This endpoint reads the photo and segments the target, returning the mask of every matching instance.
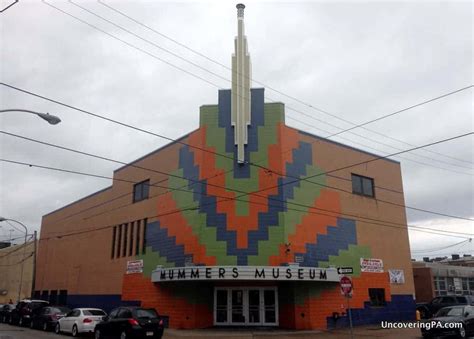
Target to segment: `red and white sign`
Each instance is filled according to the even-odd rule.
[[[369,258],[360,258],[360,263],[361,271],[363,272],[382,273],[383,271],[383,262],[381,259]]]
[[[352,282],[350,278],[346,276],[342,276],[340,280],[340,285],[341,291],[343,295],[348,296],[352,294],[352,288],[353,290]]]
[[[142,273],[143,271],[143,260],[134,260],[132,261],[127,261],[127,265],[126,274]]]

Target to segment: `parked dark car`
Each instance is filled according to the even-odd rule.
[[[0,308],[0,323],[8,323],[9,321],[12,310],[15,309],[16,305],[17,304],[7,304]]]
[[[41,300],[32,300],[26,299],[19,302],[16,306],[16,308],[12,310],[11,315],[9,321],[10,324],[22,326],[29,325],[32,316],[34,311],[39,308],[49,305],[49,302]]]
[[[111,311],[110,316],[105,317],[103,322],[96,325],[94,333],[96,339],[117,338],[123,339],[130,338],[149,338],[158,339],[162,337],[164,330],[164,323],[158,314],[155,309],[151,309],[136,307],[119,307]]]
[[[32,316],[30,324],[30,328],[39,328],[45,331],[52,329],[54,329],[58,320],[65,316],[65,315],[71,311],[69,308],[60,306],[45,306],[47,307],[42,307],[33,312],[33,316]]]
[[[430,338],[446,336],[455,336],[459,338],[465,338],[474,334],[474,306],[453,306],[443,308],[438,311],[433,318],[429,320],[425,320],[425,322],[434,326],[429,328],[422,328],[421,331],[423,338]],[[453,324],[458,322],[462,326],[458,328],[446,328],[435,326],[438,325],[444,326],[449,323]]]
[[[436,312],[442,308],[451,306],[455,306],[468,305],[474,306],[474,296],[466,295],[460,296],[462,295],[450,295],[446,296],[440,296],[433,299],[428,303],[418,303],[416,308],[420,313],[421,319],[428,319],[432,317]]]

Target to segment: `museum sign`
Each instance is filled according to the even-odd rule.
[[[339,277],[336,268],[322,268],[310,267],[288,266],[194,266],[174,268],[166,268],[158,266],[152,273],[151,282],[182,281],[222,280],[253,280],[270,281],[274,280],[283,281],[326,281],[339,282]]]

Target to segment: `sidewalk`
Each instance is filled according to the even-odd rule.
[[[318,338],[345,339],[350,339],[350,333],[349,329],[341,329],[329,331],[301,331],[273,329],[243,329],[239,328],[233,329],[226,329],[212,328],[214,329],[190,330],[184,330],[166,329],[164,339],[179,338],[230,338],[235,339],[262,338],[270,338],[289,339],[293,338],[300,339]],[[421,338],[420,329],[383,329],[378,326],[365,326],[363,327],[358,327],[354,329],[354,338],[387,338],[400,339],[398,338],[410,339]]]

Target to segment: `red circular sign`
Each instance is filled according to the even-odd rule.
[[[345,276],[342,276],[340,280],[340,285],[342,293],[346,295],[350,294],[352,291],[352,282],[350,278]]]

